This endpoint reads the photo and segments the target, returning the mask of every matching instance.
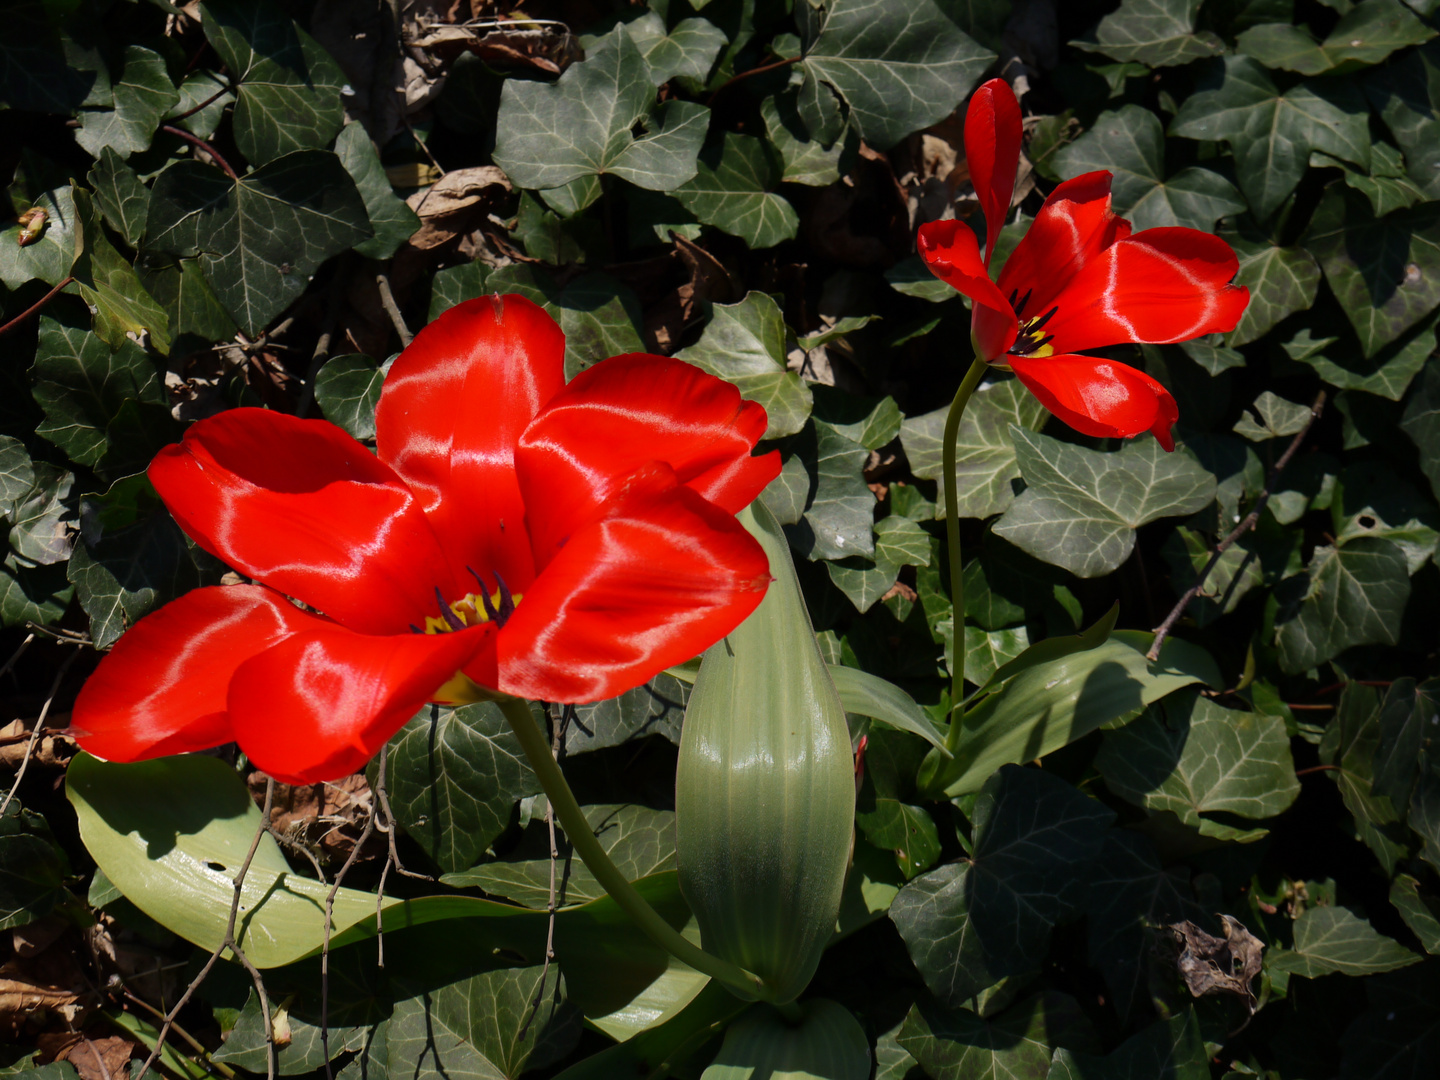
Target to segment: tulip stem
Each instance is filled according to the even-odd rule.
[[[515,698],[502,698],[497,701],[547,796],[554,813],[574,849],[602,887],[651,940],[689,966],[735,990],[744,998],[767,1000],[771,991],[758,976],[708,953],[682,936],[646,901],[611,860],[595,836],[531,712],[528,702]]]
[[[985,373],[988,365],[985,360],[977,356],[966,373],[952,401],[944,430],[942,445],[949,575],[952,604],[951,719],[945,741],[946,749],[954,754],[959,740],[960,720],[957,711],[963,695],[965,663],[964,622],[964,589],[958,509],[958,485],[956,473],[956,445],[960,424],[967,404]]]

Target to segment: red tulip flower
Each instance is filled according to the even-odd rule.
[[[1153,228],[1131,235],[1131,225],[1111,211],[1111,173],[1101,170],[1076,177],[1057,186],[993,283],[987,267],[1011,202],[1023,133],[1019,106],[1007,83],[997,78],[984,84],[971,99],[964,132],[967,160],[986,223],[986,247],[982,258],[974,232],[963,221],[937,221],[920,226],[917,247],[932,273],[972,299],[972,338],[978,357],[1010,366],[1022,383],[1054,414],[1085,435],[1130,437],[1149,429],[1167,450],[1174,449],[1170,428],[1179,416],[1174,398],[1155,379],[1123,363],[1080,353],[1120,343],[1173,343],[1235,328],[1249,300],[1248,288],[1232,285],[1239,261],[1227,243],[1214,235],[1183,227]]]
[[[520,296],[472,300],[440,316],[398,357],[387,377],[377,411],[377,454],[330,423],[248,408],[200,421],[152,462],[148,476],[177,521],[198,544],[259,583],[196,589],[136,623],[102,662],[77,699],[73,719],[82,748],[111,761],[133,761],[236,741],[258,767],[281,781],[310,783],[344,776],[362,766],[423,703],[481,700],[488,690],[555,702],[586,702],[611,697],[704,650],[757,607],[770,581],[765,553],[734,517],[779,473],[779,453],[750,456],[766,428],[765,411],[729,384],[678,360],[635,354],[604,360],[564,384],[564,335],[543,310]]]

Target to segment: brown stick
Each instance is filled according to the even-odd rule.
[[[4,815],[22,782],[50,708],[66,674],[79,655],[78,647],[61,664],[37,719],[13,783],[0,806],[0,818]]]
[[[714,102],[723,91],[739,81],[754,75],[760,74],[799,62],[804,57],[798,56],[783,59],[762,65],[734,75],[712,93],[706,103],[708,107],[713,107]]]
[[[161,130],[179,137],[204,151],[232,180],[239,182],[239,176],[224,158],[216,151],[212,145],[179,127],[168,125],[162,125]]]
[[[394,297],[388,277],[383,271],[376,274],[376,282],[383,307],[399,337],[403,346],[408,347],[413,339],[413,335],[406,324]]]
[[[0,327],[0,336],[4,335],[48,304],[52,299],[74,280],[73,276],[68,276],[55,286],[44,296],[32,306],[10,320]]]
[[[1149,661],[1157,660],[1164,641],[1190,602],[1199,594],[1207,577],[1223,555],[1243,534],[1256,526],[1279,476],[1296,453],[1314,423],[1322,414],[1327,395],[1322,389],[1312,405],[1309,418],[1268,474],[1266,484],[1251,512],[1219,543],[1194,583],[1181,597],[1164,621],[1154,630],[1155,638],[1146,656]]]

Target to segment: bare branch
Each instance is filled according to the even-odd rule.
[[[52,704],[63,680],[68,671],[80,654],[78,647],[62,661],[32,731],[13,783],[0,806],[0,817],[3,817],[22,782]],[[21,650],[17,650],[16,658],[23,649],[23,645]],[[32,639],[27,638],[26,644]]]

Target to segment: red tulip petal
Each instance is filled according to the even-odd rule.
[[[421,331],[395,362],[387,376],[376,416],[378,453],[413,489],[458,571],[468,566],[492,579],[496,571],[517,591],[527,587],[535,572],[524,524],[525,510],[513,463],[514,448],[522,432],[544,405],[564,387],[564,334],[543,309],[521,296],[480,297],[455,306]]]
[[[607,699],[647,680],[663,669],[695,655],[735,627],[760,603],[770,579],[768,560],[759,545],[734,518],[676,480],[673,471],[658,463],[640,471],[605,507],[601,518],[576,533],[543,571],[499,635],[500,689],[524,697],[571,703]]]
[[[1114,244],[1072,279],[1055,301],[1059,311],[1044,330],[1053,336],[1056,350],[1079,351],[1125,342],[1173,343],[1235,328],[1250,298],[1248,288],[1228,284],[1238,270],[1238,259],[1227,243],[1219,237],[1184,227],[1152,228]]]
[[[537,567],[544,567],[572,534],[591,520],[607,498],[644,465],[658,460],[668,464],[681,482],[731,514],[748,505],[780,471],[779,452],[752,458],[751,451],[764,434],[768,423],[763,406],[743,400],[735,386],[685,362],[656,356],[629,354],[608,359],[584,371],[552,399],[522,435],[516,453],[516,465],[527,510],[527,522]]]
[[[997,78],[984,83],[972,97],[965,120],[964,139],[968,169],[986,221],[985,266],[989,264],[999,232],[1009,211],[1017,173],[1022,136],[1022,120],[1019,105],[1012,90],[1004,80]]]
[[[384,743],[460,669],[484,648],[493,649],[496,627],[490,623],[448,634],[360,635],[335,624],[313,626],[239,665],[229,686],[228,707],[237,742],[259,769],[284,783],[305,784],[338,779],[362,768]]]
[[[181,527],[205,549],[242,572],[308,604],[345,625],[364,632],[399,632],[438,608],[433,591],[438,585],[448,598],[456,594],[442,550],[412,494],[389,468],[337,426],[249,407],[228,411],[194,424],[180,443],[162,448],[148,469],[152,482]]]
[[[1168,452],[1175,448],[1170,428],[1178,418],[1178,407],[1169,392],[1152,377],[1132,367],[1108,359],[1074,355],[1058,355],[1046,357],[1007,357],[1018,378],[1049,411],[1080,433],[1102,437],[1132,437],[1148,429]]]
[[[1111,210],[1111,174],[1103,170],[1078,176],[1059,185],[1042,206],[1034,222],[1008,259],[998,279],[999,292],[1012,298],[1021,321],[1042,316],[1054,306],[1059,293],[1107,248],[1130,234],[1130,224]]]
[[[1017,333],[1017,321],[1001,290],[990,280],[973,231],[960,220],[928,222],[917,231],[917,250],[933,274],[972,300],[972,335],[985,360],[991,360],[1001,355],[1014,343]]]
[[[302,611],[276,592],[262,587],[246,585],[195,589],[141,619],[122,636],[81,689],[71,717],[81,748],[108,761],[131,762],[170,754],[207,749],[234,740],[226,705],[227,689],[237,666],[320,619]]]

